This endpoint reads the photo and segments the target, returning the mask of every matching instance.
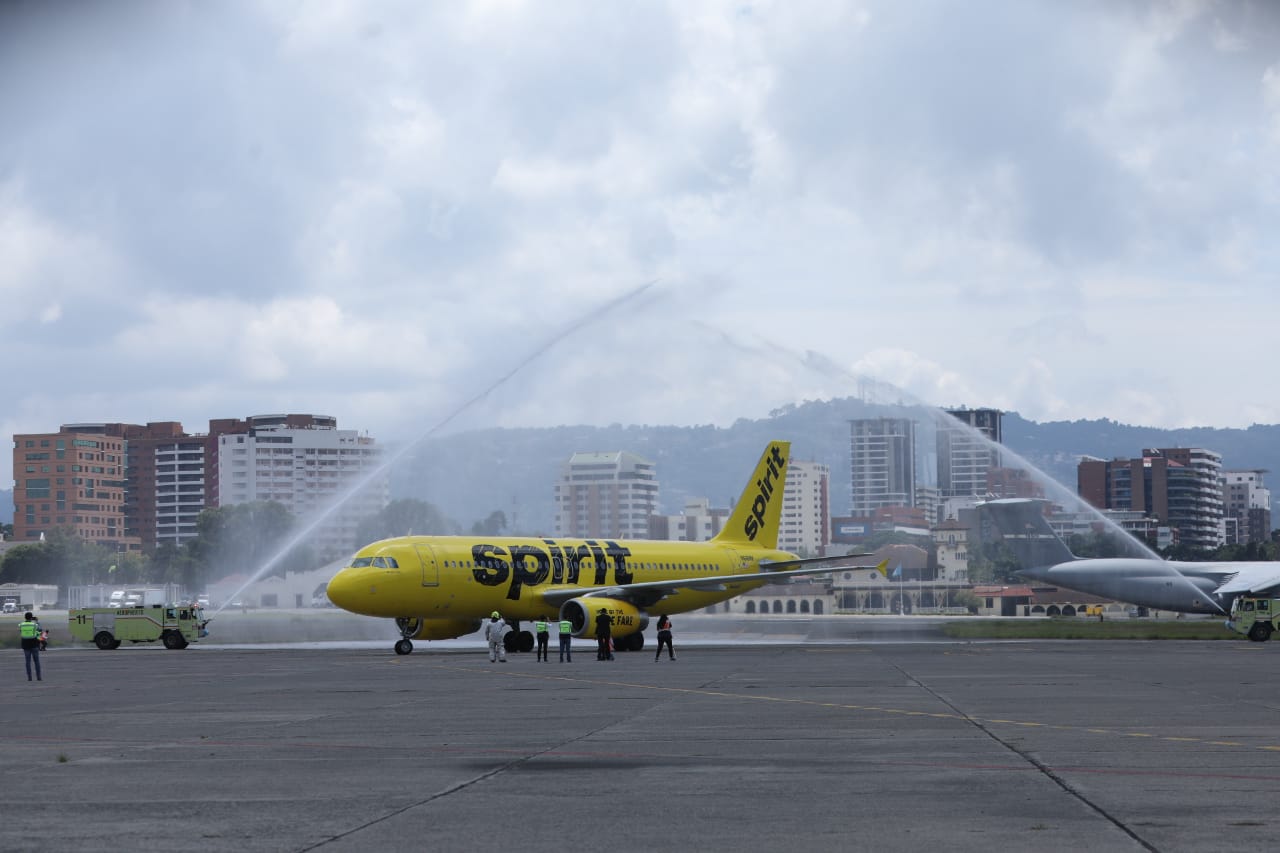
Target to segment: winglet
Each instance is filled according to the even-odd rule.
[[[874,567],[876,571],[882,574],[887,580],[889,575],[887,565],[888,567],[888,557]]]

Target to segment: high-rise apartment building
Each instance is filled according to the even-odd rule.
[[[382,468],[381,449],[372,438],[338,428],[336,418],[312,414],[254,415],[245,420],[243,433],[230,431],[231,424],[218,423],[216,441],[215,478],[217,482],[217,501],[220,506],[258,501],[278,501],[304,523],[325,516],[324,521],[307,540],[321,557],[337,557],[357,549],[356,528],[360,522],[382,510],[388,502],[388,479]]]
[[[13,455],[14,485],[14,540],[20,542],[37,541],[55,528],[69,529],[85,540],[124,550],[138,549],[139,541],[126,535],[125,503],[126,491],[126,424],[65,424],[55,433],[15,434]]]
[[[1227,544],[1246,544],[1250,542],[1265,542],[1271,539],[1271,495],[1263,480],[1266,471],[1261,469],[1248,470],[1234,470],[1222,472],[1222,480]]]
[[[938,474],[938,489],[942,498],[969,496],[984,496],[987,490],[988,472],[1002,465],[999,446],[1002,442],[1002,412],[994,409],[962,409],[946,411],[952,420],[938,425],[936,435]]]
[[[912,507],[916,505],[916,426],[914,420],[901,418],[871,418],[851,420],[851,470],[852,498],[850,515],[856,517],[872,516],[877,508],[887,506],[901,506]]]
[[[1078,464],[1078,494],[1094,507],[1101,509],[1138,511],[1163,524],[1176,529],[1179,544],[1208,551],[1224,543],[1221,455],[1201,448],[1164,448],[1160,449],[1144,449],[1139,459],[1118,458],[1110,461],[1086,457]]]
[[[654,464],[632,453],[618,451],[575,453],[562,467],[559,482],[555,485],[556,519],[555,534],[561,537],[593,538],[598,537],[629,538],[646,538],[649,534],[649,517],[657,511],[659,485]]]
[[[278,500],[300,519],[333,505],[380,464],[380,452],[371,438],[336,429],[335,419],[308,415],[272,415],[249,418],[211,420],[208,434],[187,434],[179,422],[78,424],[64,425],[58,433],[15,436],[15,539],[31,541],[54,527],[70,528],[86,539],[127,550],[151,550],[163,544],[183,545],[197,536],[197,519],[203,509],[254,500]],[[355,524],[386,506],[387,477],[375,477],[327,521],[310,541],[319,553],[339,556],[355,548]],[[219,483],[221,447],[238,449],[226,471],[239,473]],[[260,459],[283,463],[288,465],[256,466]],[[264,451],[256,452],[260,437]]]
[[[815,462],[792,461],[788,462],[778,537],[778,547],[782,550],[809,556],[821,556],[831,541],[829,494],[829,467]]]

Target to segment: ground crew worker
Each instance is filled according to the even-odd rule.
[[[657,625],[658,630],[657,634],[658,644],[655,656],[655,663],[659,659],[664,644],[668,650],[671,661],[676,659],[674,653],[672,643],[672,627],[669,618],[664,614],[659,617]]]
[[[559,628],[559,642],[560,662],[571,661],[571,653],[572,623],[567,619],[561,619],[558,624]]]
[[[506,654],[504,638],[510,627],[506,622],[502,621],[498,611],[493,611],[491,615],[491,621],[485,625],[485,637],[488,643],[489,653],[489,659],[491,663],[497,661],[506,662]]]
[[[535,629],[537,644],[537,660],[544,662],[549,662],[549,657],[548,648],[549,636],[548,623],[544,614],[535,621]]]
[[[611,630],[612,620],[605,608],[600,608],[596,620],[596,635],[598,643],[598,653],[597,660],[614,660],[611,645]]]
[[[35,680],[42,680],[41,666],[39,656],[39,646],[41,630],[41,626],[29,610],[24,616],[24,621],[20,623],[20,637],[28,680],[32,681],[32,665],[34,661]]]

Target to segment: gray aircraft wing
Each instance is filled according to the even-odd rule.
[[[1238,572],[1236,572],[1214,590],[1214,595],[1235,595],[1264,592],[1280,585],[1280,564],[1265,565],[1251,564],[1243,564]]]
[[[813,561],[789,561],[770,564],[762,562],[762,571],[757,572],[701,577],[691,577],[627,584],[604,585],[591,587],[571,586],[552,587],[541,592],[542,600],[549,606],[557,608],[572,599],[582,597],[606,597],[630,601],[639,606],[648,607],[670,596],[678,595],[683,591],[728,591],[752,581],[767,584],[788,584],[794,579],[821,574],[830,574],[841,570],[874,568],[883,572],[888,560],[876,566],[849,565],[813,566],[799,569],[773,570],[771,566],[788,565],[798,562],[828,561],[832,558],[821,558]]]

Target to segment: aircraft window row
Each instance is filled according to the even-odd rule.
[[[634,569],[647,570],[714,571],[717,567],[713,564],[664,563],[644,562],[638,564],[629,562],[628,567]],[[496,569],[506,565],[505,561],[483,560],[478,561],[444,560],[442,565],[447,568],[472,568],[476,567]],[[358,558],[352,562],[352,567],[370,566],[370,558]],[[580,569],[594,569],[596,565],[594,560],[583,560],[578,564]],[[384,558],[375,558],[372,565],[382,565],[376,561]],[[605,562],[606,568],[612,566],[612,562]],[[391,558],[385,558],[392,563],[396,562]]]

